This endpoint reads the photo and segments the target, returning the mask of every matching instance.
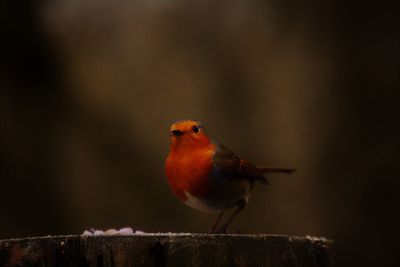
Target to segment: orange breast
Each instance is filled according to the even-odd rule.
[[[185,153],[177,153],[171,152],[166,161],[166,172],[170,186],[174,192],[181,200],[186,201],[187,197],[185,191],[196,197],[200,198],[207,195],[207,194],[211,189],[211,185],[209,181],[209,177],[212,171],[213,165],[212,159],[214,152],[214,146],[210,146],[210,147],[199,149]]]

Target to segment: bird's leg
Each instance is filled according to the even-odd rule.
[[[218,226],[220,221],[222,218],[224,214],[224,212],[221,212],[218,216],[218,217],[215,223],[210,232],[210,233],[214,233]]]
[[[246,200],[243,199],[238,202],[238,205],[236,209],[233,213],[229,218],[227,222],[216,231],[218,233],[226,233],[227,228],[234,219],[238,214],[246,205]]]

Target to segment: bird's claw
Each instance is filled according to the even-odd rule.
[[[221,227],[215,230],[211,230],[210,233],[211,234],[226,234],[227,232],[227,227],[225,226],[221,226]]]

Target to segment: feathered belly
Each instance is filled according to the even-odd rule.
[[[233,180],[226,177],[222,175],[214,173],[208,177],[207,181],[208,185],[207,187],[208,189],[206,193],[199,195],[189,189],[190,190],[184,190],[185,199],[184,202],[189,206],[198,210],[206,212],[218,212],[230,209],[236,207],[238,202],[244,198],[247,202],[249,198],[252,185],[249,181],[245,180]]]
[[[242,179],[231,179],[225,176],[224,173],[214,166],[210,155],[203,157],[197,155],[194,157],[186,157],[179,159],[170,158],[167,162],[166,169],[169,185],[177,196],[190,207],[207,212],[216,212],[226,210],[237,206],[237,202],[243,199],[248,199],[252,184],[248,180]]]
[[[208,178],[211,171],[211,166],[205,162],[199,161],[195,163],[188,163],[187,159],[183,160],[171,160],[167,162],[167,168],[166,168],[168,180],[170,186],[174,192],[182,201],[186,202],[188,198],[188,192],[192,196],[199,198],[201,198],[208,195],[212,188],[210,182]]]
[[[245,181],[243,183],[237,184],[239,183],[229,184],[227,189],[221,189],[213,190],[208,196],[198,197],[194,196],[187,191],[184,192],[186,199],[184,202],[189,206],[198,210],[206,212],[218,212],[227,210],[236,207],[239,201],[243,199],[247,202],[250,196],[251,185]],[[228,189],[231,188],[231,190]]]

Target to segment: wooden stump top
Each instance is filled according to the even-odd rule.
[[[326,267],[331,266],[331,248],[332,242],[323,238],[301,237],[292,237],[280,235],[248,234],[180,234],[168,233],[148,234],[135,234],[131,236],[82,236],[78,235],[64,236],[55,236],[0,240],[0,266],[8,267],[17,266],[77,266],[100,267],[145,266],[246,266],[284,267],[305,266]]]

